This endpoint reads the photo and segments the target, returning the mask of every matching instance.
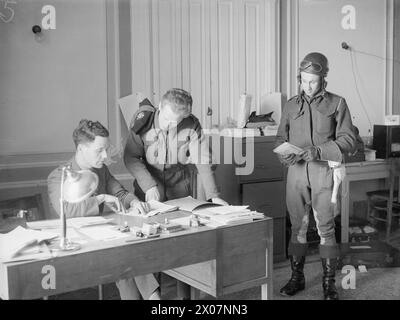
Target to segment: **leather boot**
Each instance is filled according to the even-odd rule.
[[[322,262],[323,270],[323,277],[322,284],[323,288],[324,300],[339,300],[337,289],[335,285],[335,276],[337,265],[337,258],[321,258]]]
[[[298,291],[304,290],[305,286],[305,281],[304,272],[303,272],[305,260],[305,256],[292,256],[288,257],[290,258],[292,274],[291,278],[285,286],[280,290],[280,294],[284,296],[291,296],[295,295]]]

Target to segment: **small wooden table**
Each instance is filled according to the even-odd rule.
[[[84,244],[80,250],[75,252],[62,252],[56,257],[44,260],[8,263],[0,263],[0,298],[5,299],[34,299],[113,282],[119,279],[156,272],[164,271],[184,282],[215,297],[261,285],[261,299],[272,299],[272,247],[273,223],[270,217],[261,220],[237,225],[212,228],[205,226],[197,228],[190,228],[168,235],[162,235],[158,238],[128,242],[124,239],[109,241],[92,241]],[[42,288],[43,271],[45,266],[52,266],[56,272],[56,289],[46,289]],[[161,221],[178,213],[174,212],[157,217]]]
[[[390,173],[390,165],[389,161],[385,160],[378,160],[374,161],[367,161],[361,162],[349,163],[345,165],[346,169],[346,175],[341,185],[341,242],[346,244],[349,240],[349,216],[350,194],[350,182],[356,181],[360,181],[380,179],[388,178]]]

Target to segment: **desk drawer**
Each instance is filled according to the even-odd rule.
[[[244,175],[240,176],[240,180],[242,183],[246,182],[261,181],[270,180],[283,179],[283,167],[279,161],[276,155],[272,150],[274,149],[274,143],[270,142],[262,142],[260,143],[256,142],[254,148],[254,168],[253,172],[249,175]]]

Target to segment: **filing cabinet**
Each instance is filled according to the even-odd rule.
[[[278,262],[284,260],[286,256],[286,216],[285,189],[284,168],[281,164],[272,150],[274,149],[275,137],[267,136],[269,137],[256,137],[254,139],[233,138],[221,137],[220,146],[221,164],[219,164],[216,170],[216,180],[221,192],[221,197],[232,205],[249,205],[250,209],[265,213],[268,216],[273,218],[274,222],[274,262]],[[236,152],[241,153],[242,157],[233,157],[233,161],[230,165],[228,157],[230,152],[224,153],[224,151],[231,149],[225,147],[228,142],[232,147],[232,155]],[[251,162],[254,164],[253,169],[249,174],[244,174],[237,171],[238,168],[242,169],[246,166],[251,166]],[[246,154],[246,143],[254,143],[253,154]],[[237,162],[235,159],[245,160],[243,164]]]

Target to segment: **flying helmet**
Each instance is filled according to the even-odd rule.
[[[328,60],[323,54],[317,52],[313,52],[306,55],[300,64],[299,70],[299,74],[300,72],[304,72],[318,75],[324,77],[326,77],[329,71]]]

